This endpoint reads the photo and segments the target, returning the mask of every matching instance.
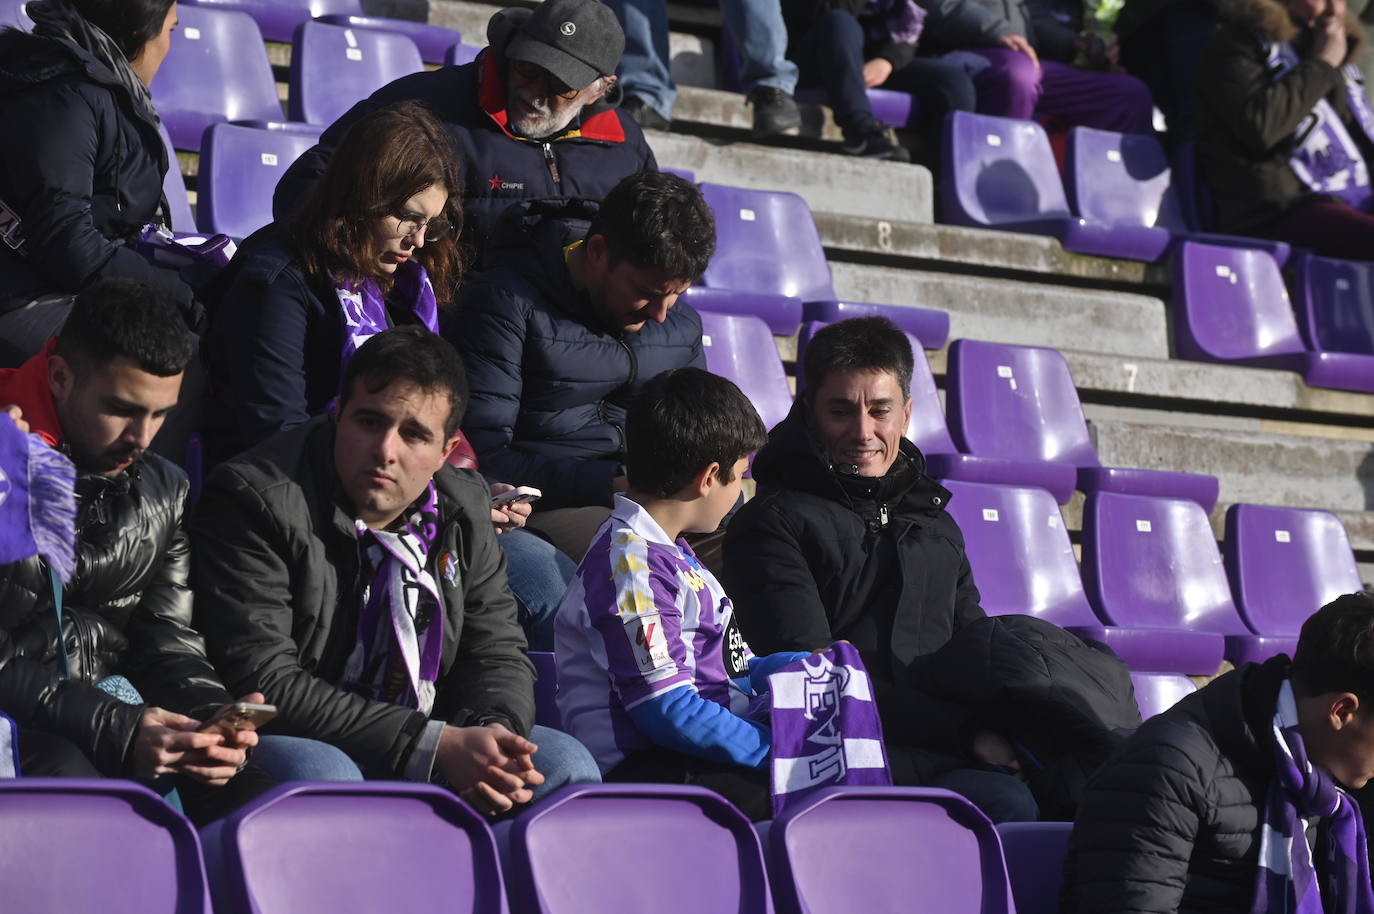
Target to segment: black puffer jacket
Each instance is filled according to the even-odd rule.
[[[137,279],[166,291],[181,305],[191,323],[197,319],[190,289],[174,270],[155,266],[132,247],[145,223],[159,221],[163,179],[169,163],[157,127],[107,66],[69,41],[8,30],[0,32],[0,143],[0,198],[21,217],[26,240],[22,255],[0,243],[0,314],[49,293],[74,293],[99,280],[118,277]]]
[[[191,628],[192,594],[187,585],[189,570],[188,542],[182,523],[189,488],[184,472],[151,452],[134,467],[114,479],[85,474],[78,478],[78,554],[75,575],[64,589],[64,630],[73,679],[61,680],[56,659],[56,621],[48,568],[37,557],[0,568],[0,706],[23,726],[53,732],[71,739],[104,774],[124,775],[142,709],[121,702],[88,685],[115,672],[127,676],[148,703],[202,718],[232,699],[207,659],[201,637]]]
[[[586,295],[573,287],[563,253],[565,245],[583,238],[598,205],[591,200],[539,200],[511,207],[488,248],[489,268],[465,286],[454,310],[445,316],[443,334],[463,353],[472,395],[462,428],[489,477],[535,486],[544,492],[537,509],[611,504],[613,478],[623,473],[624,444],[623,429],[626,409],[643,383],[665,370],[689,366],[705,368],[700,318],[690,306],[678,301],[662,324],[650,322],[634,334],[600,327]]]

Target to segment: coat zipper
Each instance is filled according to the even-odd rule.
[[[554,184],[556,192],[561,190],[561,178],[560,173],[551,144],[545,141],[542,146],[545,162]]]

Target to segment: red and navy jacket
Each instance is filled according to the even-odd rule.
[[[657,163],[639,127],[631,118],[603,101],[587,108],[562,134],[544,141],[534,141],[512,134],[507,128],[504,82],[498,56],[489,48],[468,64],[413,74],[390,83],[348,111],[322,134],[320,143],[300,157],[281,178],[274,197],[274,218],[280,222],[290,217],[302,203],[314,183],[322,174],[334,147],[351,124],[376,108],[403,101],[424,102],[443,124],[457,147],[464,180],[461,199],[465,218],[464,239],[478,252],[502,212],[513,203],[536,197],[581,197],[601,199],[624,177],[644,169],[657,170]]]

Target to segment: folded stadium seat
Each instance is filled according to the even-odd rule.
[[[21,778],[0,780],[0,884],[3,888],[3,909],[14,912],[100,912],[104,914],[211,914],[211,905],[195,827],[156,794],[133,781]]]
[[[451,28],[420,22],[374,16],[335,13],[318,16],[318,21],[334,25],[358,29],[368,29],[405,35],[415,43],[425,63],[445,64],[447,54],[451,48],[461,45],[461,33]]]
[[[767,428],[771,429],[785,418],[792,405],[792,396],[781,359],[768,326],[759,317],[709,312],[701,312],[704,348],[708,370],[734,382],[752,402]]]
[[[1103,491],[1192,499],[1209,512],[1216,503],[1219,482],[1212,476],[1160,470],[1103,467],[1093,445],[1067,362],[1056,349],[1005,345],[963,339],[954,341],[949,348],[947,379],[947,414],[952,437],[963,452],[982,456],[1017,459],[1029,458],[1075,468],[1077,488],[1088,493]],[[1071,492],[1051,490],[1065,504]]]
[[[218,123],[207,131],[202,141],[198,188],[198,224],[203,232],[223,233],[239,240],[272,221],[271,199],[280,176],[293,161],[317,142],[319,131],[264,129]]]
[[[1088,601],[1067,528],[1053,498],[1042,488],[1001,486],[962,482],[944,481],[952,496],[947,509],[964,535],[966,552],[985,612],[991,615],[1026,614],[1041,618],[1083,637],[1108,645],[1132,670],[1176,674],[1208,675],[1215,672],[1223,657],[1224,645],[1220,635],[1183,630],[1182,626],[1103,625]]]
[[[484,48],[458,43],[448,48],[444,55],[443,64],[451,66],[465,64],[473,61]]]
[[[1200,361],[1232,363],[1295,371],[1311,386],[1374,392],[1374,347],[1365,352],[1345,352],[1311,348],[1323,344],[1326,337],[1347,345],[1359,345],[1356,332],[1324,333],[1321,328],[1337,322],[1346,328],[1362,320],[1359,287],[1341,273],[1361,273],[1359,266],[1304,256],[1296,258],[1301,307],[1310,316],[1311,338],[1304,342],[1276,261],[1265,252],[1187,242],[1180,246],[1173,263],[1173,322],[1176,351],[1180,357]],[[1325,297],[1318,291],[1325,287],[1336,293]]]
[[[298,26],[293,38],[289,83],[289,112],[293,120],[326,126],[381,87],[401,77],[424,69],[418,48],[409,37],[394,33],[348,28],[311,21]]]
[[[921,112],[919,102],[914,95],[904,92],[879,88],[867,88],[865,92],[875,118],[898,129],[916,127],[920,123]],[[804,88],[796,90],[795,97],[797,102],[806,104],[823,105],[829,104],[825,90],[820,88]]]
[[[1374,263],[1331,259],[1307,254],[1296,259],[1293,272],[1295,307],[1299,315],[1299,327],[1309,348],[1314,351],[1374,355]]]
[[[791,193],[754,190],[703,182],[699,185],[716,218],[717,250],[699,284],[689,289],[682,298],[699,310],[711,310],[762,317],[775,335],[794,335],[799,329],[804,303],[836,302],[831,273],[809,208],[801,197]],[[884,313],[895,317],[928,348],[941,349],[948,335],[948,316],[944,311],[888,306]]]
[[[1065,190],[1072,213],[1091,222],[1131,230],[1138,234],[1142,253],[1158,247],[1162,254],[1175,240],[1195,240],[1217,245],[1268,250],[1283,267],[1292,251],[1286,242],[1199,232],[1187,219],[1182,197],[1174,183],[1169,161],[1162,145],[1154,136],[1124,134],[1077,126],[1069,131],[1066,146]],[[1154,260],[1157,256],[1135,259]]]
[[[362,782],[297,782],[280,785],[202,831],[206,866],[218,910],[244,914],[275,914],[279,912],[330,912],[334,914],[444,910],[503,913],[507,911],[496,844],[483,818],[448,790],[428,784],[370,781]]]
[[[1221,634],[1225,641],[1225,658],[1238,665],[1293,651],[1297,638],[1254,633],[1246,627],[1234,604],[1222,558],[1206,513],[1195,501],[1175,498],[1155,498],[1109,492],[1096,492],[1088,495],[1083,513],[1082,564],[1085,589],[1099,617],[1110,625],[1151,628],[1170,628]]]
[[[1014,911],[1001,846],[993,826],[983,813],[961,796],[942,789],[886,787],[825,787],[795,802],[763,829],[778,914],[903,914],[917,910],[947,914],[1010,914]]]
[[[13,26],[23,31],[31,31],[33,27],[33,21],[25,12],[25,0],[0,0],[0,27]]]
[[[530,651],[526,654],[534,666],[537,677],[534,686],[534,693],[536,709],[535,723],[556,729],[561,729],[561,717],[556,706],[557,678],[556,660],[554,652]]]
[[[641,784],[577,784],[561,788],[511,821],[497,824],[495,831],[502,846],[512,914],[705,914],[709,912],[745,912],[770,914],[773,910],[760,842],[746,817],[716,793],[694,786]]]
[[[186,6],[179,9],[179,27],[172,34],[170,49],[151,86],[153,102],[177,149],[199,150],[204,131],[213,124],[229,121],[281,122],[284,118],[272,70],[261,35],[253,20],[242,12]]]
[[[1223,553],[1225,565],[1237,608],[1251,630],[1270,635],[1297,638],[1303,622],[1318,609],[1341,595],[1360,591],[1364,586],[1342,521],[1328,511],[1234,504],[1227,510]]]
[[[192,233],[196,227],[183,176],[176,156],[176,152],[164,122],[158,126],[168,158],[168,168],[163,181],[163,192],[168,202],[169,214],[172,223],[171,228],[176,233]]]
[[[997,825],[996,830],[1001,842],[1017,914],[1058,914],[1060,907],[1059,894],[1072,822],[1010,822]]]
[[[1147,719],[1169,708],[1180,699],[1196,690],[1195,684],[1185,675],[1172,673],[1138,672],[1132,671],[1131,676],[1137,703],[1142,719]]]
[[[333,14],[364,15],[360,0],[181,0],[178,7],[183,10],[189,5],[242,11],[254,19],[266,40],[285,43],[291,42],[295,31],[301,24],[313,18]]]

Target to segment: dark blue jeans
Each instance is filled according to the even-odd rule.
[[[994,823],[1038,820],[1039,814],[1038,805],[1027,786],[1012,775],[978,769],[956,769],[936,777],[929,786],[943,788],[959,794],[974,804]]]

